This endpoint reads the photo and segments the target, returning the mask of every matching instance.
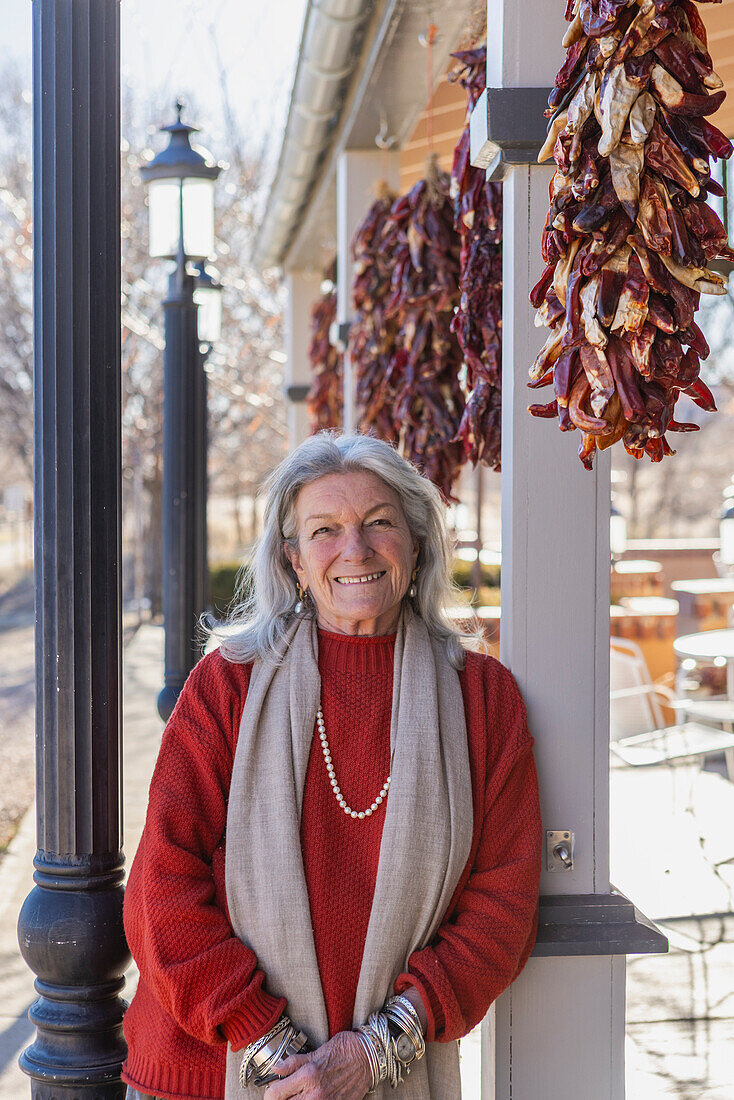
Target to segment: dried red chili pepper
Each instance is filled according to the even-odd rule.
[[[560,429],[581,431],[580,459],[590,469],[595,451],[621,441],[630,454],[657,462],[673,453],[664,432],[696,429],[675,419],[674,408],[681,392],[710,412],[715,408],[714,398],[698,374],[710,349],[694,318],[701,293],[725,293],[724,279],[705,265],[715,258],[734,259],[722,223],[705,200],[722,189],[711,177],[710,157],[728,158],[733,145],[708,119],[724,97],[722,82],[713,69],[703,22],[691,0],[577,0],[567,5],[566,59],[548,103],[556,123],[543,150],[557,162],[541,249],[546,267],[530,296],[536,311],[536,324],[547,326],[550,334],[530,371],[531,387],[553,383]],[[529,407],[534,416],[553,417],[553,402]]]

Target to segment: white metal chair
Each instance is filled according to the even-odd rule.
[[[685,709],[685,702],[678,699],[669,688],[652,682],[643,653],[635,642],[626,639],[612,638],[610,655],[610,748],[615,757],[624,764],[636,766],[697,760],[702,763],[706,756],[724,752],[729,780],[734,781],[734,733],[702,723],[689,721],[665,727],[659,700],[663,697],[668,705],[678,709]]]

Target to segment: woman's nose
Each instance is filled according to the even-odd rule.
[[[348,528],[345,534],[345,544],[343,550],[342,555],[347,560],[363,561],[372,555],[373,551],[365,534],[361,527],[356,527],[352,528]]]

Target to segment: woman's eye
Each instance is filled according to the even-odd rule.
[[[371,525],[381,524],[386,526],[390,526],[390,521],[385,518],[379,518],[373,521],[372,521]]]
[[[327,527],[320,527],[312,532],[312,538],[320,534],[324,533],[328,533],[330,529]]]

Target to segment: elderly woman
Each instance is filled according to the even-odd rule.
[[[406,1100],[456,1100],[461,1094],[457,1040],[475,1026],[524,965],[534,941],[540,857],[537,783],[524,707],[512,675],[494,659],[464,649],[444,612],[451,595],[450,544],[438,490],[386,444],[372,438],[321,433],[301,444],[269,479],[264,532],[250,570],[250,593],[218,649],[203,658],[191,674],[166,729],[151,787],[145,830],[130,873],[124,921],[141,980],[126,1018],[128,1095],[195,1100],[262,1096],[265,1083],[268,1100],[358,1100],[399,1087]]]

